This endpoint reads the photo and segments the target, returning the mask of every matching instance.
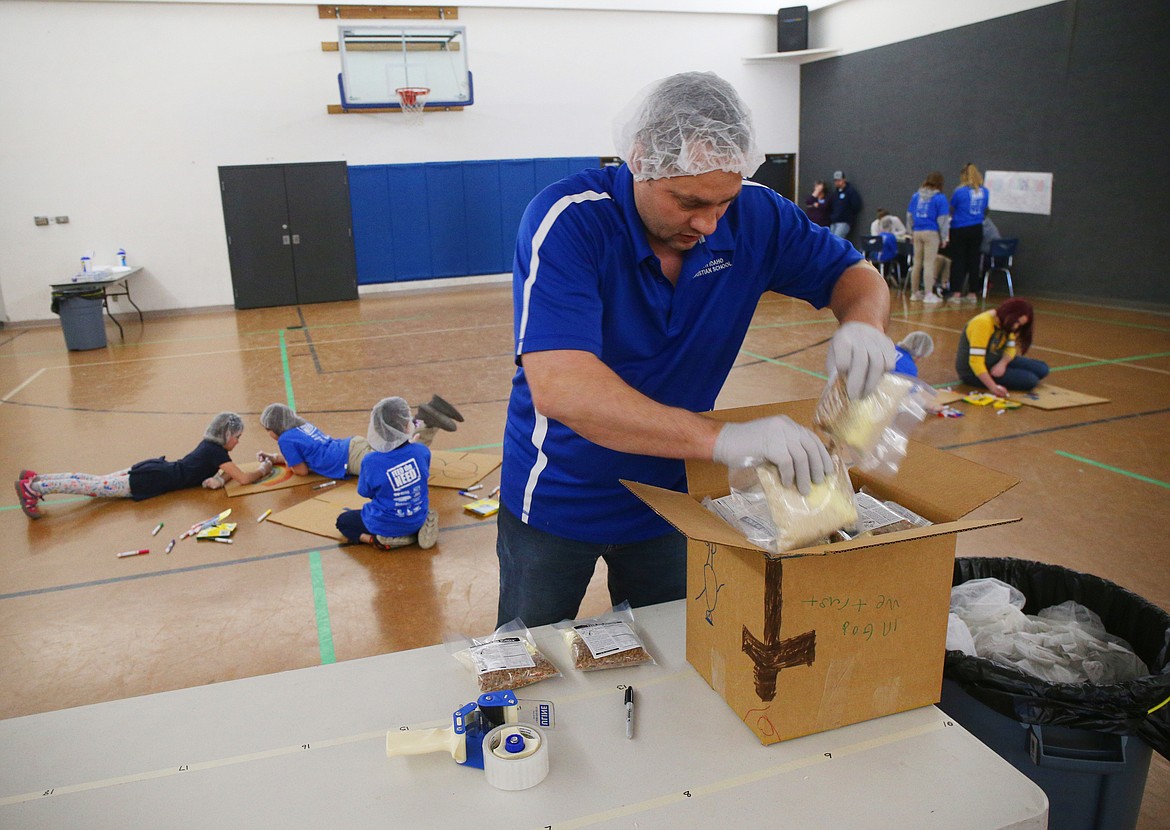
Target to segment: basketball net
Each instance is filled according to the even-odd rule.
[[[402,112],[408,124],[421,124],[427,97],[431,89],[423,87],[404,87],[396,89]]]

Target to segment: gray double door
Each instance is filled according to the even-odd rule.
[[[347,169],[345,162],[232,166],[218,168],[236,309],[241,309],[358,299]]]

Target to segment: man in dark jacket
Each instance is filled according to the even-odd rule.
[[[862,207],[862,200],[856,188],[849,184],[843,172],[839,170],[834,172],[835,193],[832,202],[830,217],[830,229],[833,234],[846,239]]]

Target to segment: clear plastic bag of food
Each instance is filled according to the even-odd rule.
[[[559,676],[560,672],[537,647],[531,634],[520,618],[516,618],[500,627],[488,637],[469,639],[463,638],[459,642],[463,647],[455,651],[453,656],[476,674],[481,692],[491,692],[524,687],[548,678]]]
[[[865,472],[887,475],[896,473],[907,450],[909,434],[915,426],[923,421],[933,405],[934,391],[930,386],[916,378],[894,373],[886,373],[873,392],[858,400],[849,399],[843,377],[836,375],[831,378],[816,407],[813,423],[830,436],[832,444],[850,464]]]
[[[591,671],[656,663],[646,647],[635,626],[633,612],[628,602],[623,602],[601,616],[577,620],[567,620],[554,624],[554,628],[561,632],[570,650],[575,668],[582,671]]]
[[[820,484],[812,484],[809,495],[802,495],[795,486],[784,487],[776,466],[769,462],[752,467],[729,470],[730,495],[716,500],[705,500],[703,504],[741,532],[751,542],[776,554],[828,540],[835,531],[857,526],[858,516],[851,483],[842,458],[832,454],[833,468]]]

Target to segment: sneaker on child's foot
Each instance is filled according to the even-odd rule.
[[[21,508],[25,515],[32,519],[37,519],[43,517],[37,506],[40,496],[33,491],[28,483],[31,481],[32,476],[27,477],[23,477],[15,482],[15,488]],[[30,471],[22,471],[23,476]]]
[[[910,299],[913,302],[922,302],[924,298],[924,295],[922,291],[916,291],[911,294]]]
[[[436,544],[439,532],[438,523],[438,515],[436,511],[432,510],[428,510],[426,521],[420,529],[418,533],[418,546],[422,549],[427,549],[431,548]]]
[[[925,295],[923,299],[923,304],[940,304],[944,301],[937,295],[932,292]]]
[[[969,293],[962,298],[962,303],[974,303],[978,302],[979,298],[975,293]]]

